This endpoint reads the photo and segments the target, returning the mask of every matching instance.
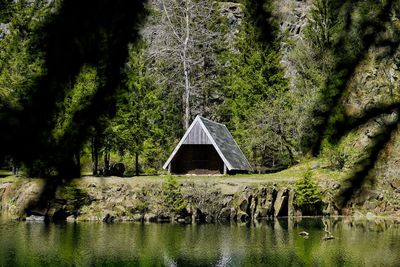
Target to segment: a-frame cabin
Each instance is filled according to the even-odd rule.
[[[225,125],[197,116],[188,129],[166,162],[163,167],[171,173],[178,174],[195,174],[199,175],[206,174],[225,174],[246,173],[252,170],[251,166]]]

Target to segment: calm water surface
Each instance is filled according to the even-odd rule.
[[[0,220],[0,266],[170,266],[400,266],[400,225],[390,221],[356,221],[349,219],[304,218],[300,221],[286,219],[265,221],[256,224],[230,225],[209,224],[205,225],[155,224],[123,223],[109,225],[101,223],[79,223],[51,224],[20,222]],[[336,239],[326,241],[322,240],[325,235],[324,229],[329,230]],[[298,234],[304,230],[309,232],[309,238],[305,239]]]

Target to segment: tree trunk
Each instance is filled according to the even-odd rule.
[[[80,150],[76,151],[75,156],[76,165],[76,169],[77,175],[79,172],[79,178],[81,174],[81,168],[80,155],[80,151],[78,151]]]
[[[92,170],[93,176],[97,176],[98,174],[98,137],[99,136],[96,135],[92,136]]]
[[[139,168],[139,153],[135,152],[135,175],[138,176],[140,175]]]
[[[162,6],[158,7],[158,4],[152,4],[156,10],[160,8],[163,12],[160,22],[168,27],[159,27],[156,34],[166,40],[164,43],[154,42],[150,47],[150,56],[154,62],[163,61],[172,62],[160,77],[160,81],[170,77],[169,82],[177,85],[181,102],[181,123],[184,128],[188,130],[192,115],[202,115],[208,113],[208,101],[209,94],[207,91],[212,84],[212,80],[210,76],[217,72],[217,62],[212,55],[208,57],[209,53],[214,55],[214,50],[222,40],[220,32],[211,30],[208,26],[217,22],[218,16],[214,16],[216,10],[213,1],[201,0],[197,1],[191,0],[178,1],[170,0],[161,0]],[[160,71],[156,64],[152,64],[155,72]],[[148,31],[147,34],[154,34]],[[178,80],[175,76],[179,76]]]
[[[184,109],[185,107],[184,116],[184,126],[186,131],[189,127],[190,113],[190,79],[190,64],[188,60],[188,56],[187,54],[188,50],[188,46],[190,34],[189,21],[189,15],[188,4],[186,0],[185,29],[185,37],[183,45],[182,57],[184,74],[185,85],[184,96]]]
[[[190,113],[190,88],[189,73],[187,69],[187,63],[185,59],[184,62],[184,74],[185,82],[184,101],[184,110],[185,108],[184,115],[184,125],[186,131],[189,127]],[[182,53],[185,54],[185,51]]]
[[[110,171],[110,142],[108,137],[106,137],[105,140],[104,158],[104,175],[107,176],[109,175]]]

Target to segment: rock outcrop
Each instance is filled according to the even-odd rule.
[[[5,35],[9,34],[9,24],[1,23],[0,24],[0,40],[4,38],[5,36]]]
[[[65,220],[70,222],[81,221],[101,221],[108,223],[124,221],[164,222],[199,223],[228,222],[232,221],[241,222],[247,222],[267,218],[294,216],[301,216],[303,210],[295,205],[296,192],[294,183],[269,183],[245,185],[214,181],[210,182],[192,182],[188,178],[179,185],[180,194],[183,200],[184,208],[178,210],[165,204],[164,179],[157,179],[153,182],[139,183],[132,183],[135,178],[87,178],[63,185],[55,193],[55,198],[48,199],[46,203],[39,208],[31,205],[44,197],[41,193],[44,184],[42,180],[27,179],[14,182],[0,183],[0,212],[9,214],[16,218],[24,219],[32,221],[50,221]],[[323,180],[320,184],[324,203],[319,214],[332,215],[350,215],[357,209],[359,214],[380,214],[385,213],[398,214],[400,209],[397,205],[391,205],[388,201],[388,190],[371,190],[361,196],[356,197],[353,202],[348,208],[341,210],[335,202],[335,196],[339,192],[340,184],[335,181]],[[399,188],[397,183],[391,182],[392,194],[396,195]]]

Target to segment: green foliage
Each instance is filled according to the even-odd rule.
[[[305,154],[312,149],[315,142],[319,137],[320,133],[317,127],[323,123],[324,119],[323,115],[330,111],[330,106],[337,92],[335,83],[333,79],[328,81],[331,77],[338,58],[333,49],[342,31],[342,21],[343,17],[339,15],[340,10],[338,1],[326,0],[317,0],[312,3],[310,12],[307,14],[308,18],[308,23],[304,30],[304,39],[296,43],[289,53],[289,59],[296,70],[295,77],[292,77],[293,84],[293,88],[291,93],[293,97],[293,109],[292,116],[297,119],[291,122],[297,132],[297,144],[296,148],[301,154]]]
[[[307,170],[302,179],[301,179],[296,182],[295,189],[296,195],[295,202],[297,206],[314,205],[319,204],[322,202],[322,198],[321,193],[316,183],[313,181],[312,174],[311,170]]]
[[[324,140],[322,148],[322,157],[327,160],[330,168],[334,170],[345,170],[354,169],[357,162],[364,159],[368,156],[368,150],[371,144],[367,141],[361,139],[365,133],[366,129],[365,128],[361,128],[351,132],[342,138],[341,141],[335,144],[330,143],[329,140]]]
[[[134,207],[133,211],[137,213],[137,212],[142,213],[146,213],[149,209],[150,202],[152,201],[151,197],[148,196],[149,193],[147,192],[145,188],[142,188],[140,192],[137,194],[137,198],[134,203]]]
[[[300,125],[305,137],[302,150],[312,148],[314,153],[320,153],[321,140],[327,139],[336,147],[339,137],[343,137],[340,132],[349,121],[342,105],[345,101],[349,101],[346,96],[353,87],[348,85],[355,77],[355,71],[372,50],[369,49],[386,38],[391,42],[396,39],[398,43],[398,37],[388,37],[390,32],[396,32],[393,22],[398,19],[389,18],[396,13],[396,3],[384,1],[354,1],[318,0],[313,2],[308,17],[308,22],[304,32],[304,39],[297,44],[291,55],[291,60],[295,64],[298,74],[294,81],[298,91],[297,104],[302,112],[299,117],[305,117],[308,123]],[[343,154],[338,150],[338,166],[343,165]],[[357,97],[357,105],[363,105],[361,97]],[[388,45],[387,49],[391,49]]]
[[[268,168],[272,170],[278,169],[292,165],[295,161],[296,154],[295,137],[294,128],[292,122],[291,106],[289,101],[284,101],[286,97],[282,96],[271,103],[260,103],[256,105],[257,109],[253,112],[252,117],[248,120],[246,132],[248,143],[243,147],[252,149],[250,153],[253,165],[255,165],[258,170],[263,171],[263,169]]]
[[[326,149],[324,154],[327,159],[328,159],[330,167],[334,170],[341,170],[345,167],[347,162],[349,158],[349,156],[344,150],[342,147],[338,146],[339,147],[331,147],[330,149]]]
[[[278,48],[273,41],[267,44],[260,41],[260,31],[249,18],[245,16],[235,38],[234,49],[227,50],[221,53],[220,59],[224,64],[219,83],[223,96],[223,101],[216,109],[216,114],[228,127],[253,166],[261,172],[265,168],[274,168],[293,164],[291,137],[287,129],[289,116],[288,111],[292,108],[288,93],[288,82],[284,75],[284,70],[280,65],[281,56]]]
[[[150,114],[154,109],[154,105],[151,101],[153,98],[151,80],[145,68],[143,60],[143,48],[136,49],[133,45],[130,50],[129,58],[125,68],[125,72],[127,76],[124,88],[120,92],[117,98],[117,113],[112,126],[112,130],[113,134],[117,140],[118,150],[123,154],[125,149],[135,152],[140,152],[142,149],[143,142],[148,134],[148,122],[150,117],[155,114]]]
[[[12,16],[12,14],[14,10],[14,0],[0,0],[0,23],[5,23],[9,21]],[[0,32],[1,34],[1,29]]]
[[[340,5],[339,1],[329,0],[317,0],[313,2],[312,7],[309,14],[310,22],[307,26],[305,30],[305,35],[313,48],[323,51],[331,48],[333,44],[338,38],[339,31],[340,27],[339,15],[340,9],[339,10]]]
[[[90,199],[89,195],[85,191],[78,187],[75,183],[71,183],[62,187],[59,192],[60,196],[64,199],[65,199],[67,203],[66,205],[67,210],[71,211],[78,210],[80,207],[85,206],[90,204]]]
[[[76,127],[73,125],[80,119],[76,117],[79,116],[79,112],[85,109],[93,99],[92,99],[94,95],[97,90],[99,84],[99,80],[96,69],[90,66],[84,66],[81,70],[76,80],[75,85],[67,94],[65,98],[63,103],[60,103],[60,112],[57,117],[57,122],[55,127],[53,131],[53,134],[56,140],[60,140],[68,131],[73,131]]]
[[[4,10],[2,5],[0,13],[0,23],[7,22],[8,31],[4,33],[0,32],[0,109],[6,106],[14,108],[20,108],[19,100],[24,97],[29,99],[29,89],[35,84],[36,80],[46,72],[43,55],[36,47],[36,42],[41,37],[31,34],[42,25],[49,13],[51,6],[45,1],[38,1],[34,4],[24,1],[8,1],[4,0]]]
[[[221,79],[222,89],[225,95],[224,101],[220,108],[220,116],[234,122],[236,118],[243,118],[253,111],[255,103],[268,102],[276,98],[280,94],[288,89],[283,70],[280,66],[280,54],[274,47],[254,41],[257,37],[257,33],[252,26],[246,24],[240,30],[236,39],[235,48],[238,51],[227,51],[221,55],[221,60],[225,62],[225,67]]]
[[[176,178],[172,176],[167,176],[167,177],[164,184],[163,183],[164,204],[168,209],[175,213],[182,213],[185,209],[187,204],[183,198],[180,189],[180,187]]]
[[[144,55],[146,47],[143,41],[131,46],[128,60],[125,66],[124,72],[127,79],[117,95],[117,108],[116,115],[111,121],[110,127],[106,133],[112,138],[113,147],[125,161],[130,161],[132,166],[132,161],[126,159],[126,157],[134,157],[135,153],[139,155],[139,159],[142,164],[141,169],[154,172],[154,167],[158,169],[165,155],[167,140],[171,137],[167,135],[170,128],[167,115],[163,110],[165,107],[163,100],[163,87],[158,85],[153,77],[145,65],[145,60]]]
[[[309,152],[321,136],[327,139],[323,146],[324,154],[334,169],[350,168],[363,154],[354,151],[352,137],[341,137],[349,140],[341,142],[328,137],[337,135],[341,128],[336,126],[346,121],[347,115],[340,102],[350,95],[347,85],[361,61],[367,57],[372,46],[382,50],[373,60],[382,64],[386,70],[386,58],[391,57],[392,70],[398,71],[396,53],[387,53],[397,43],[399,28],[399,3],[395,1],[386,10],[387,1],[356,1],[318,0],[312,1],[301,37],[290,40],[278,31],[273,2],[246,0],[237,0],[244,15],[233,18],[221,15],[221,3],[194,0],[190,25],[190,39],[185,62],[190,63],[188,68],[190,117],[199,114],[226,124],[256,171],[274,170],[292,165]],[[183,89],[182,42],[185,10],[175,1],[164,1],[171,15],[168,19],[163,8],[149,2],[149,24],[143,26],[143,39],[128,46],[129,54],[123,69],[113,68],[112,78],[117,77],[120,82],[116,95],[107,94],[115,88],[103,88],[108,71],[102,59],[98,62],[88,60],[86,65],[73,61],[82,68],[61,83],[51,81],[53,88],[41,95],[35,95],[35,87],[47,73],[57,73],[46,69],[46,56],[39,44],[44,39],[42,28],[52,17],[57,18],[57,6],[64,1],[1,0],[0,23],[7,23],[6,30],[0,34],[0,128],[25,129],[17,126],[32,120],[21,111],[31,106],[40,111],[34,104],[49,96],[54,105],[49,102],[49,120],[38,126],[39,130],[32,139],[45,146],[47,151],[36,153],[37,158],[26,164],[30,175],[54,175],[58,167],[54,162],[68,160],[89,166],[95,150],[88,149],[91,142],[96,143],[98,157],[110,155],[112,162],[123,161],[129,174],[135,173],[136,158],[141,173],[156,174],[183,133],[184,110]],[[389,78],[382,74],[375,89],[390,87],[390,93],[383,97],[385,103],[396,104],[396,74]],[[72,47],[82,51],[82,58],[93,58],[86,50],[85,42],[91,43],[91,39],[82,38],[78,35],[71,43],[83,43]],[[105,32],[99,39],[99,52],[114,42],[110,34]],[[287,75],[282,64],[282,52],[290,51],[283,59],[289,61]],[[104,114],[95,119],[96,115],[90,108],[96,106],[95,111],[107,110]],[[3,140],[14,140],[8,136]],[[73,165],[66,165],[65,170]]]

